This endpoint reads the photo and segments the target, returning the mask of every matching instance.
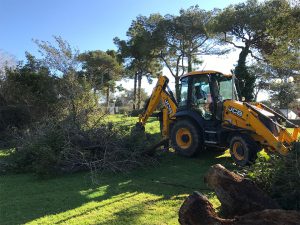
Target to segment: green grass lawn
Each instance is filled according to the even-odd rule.
[[[190,159],[180,157],[171,152],[164,152],[159,158],[159,162],[153,166],[143,167],[126,174],[103,174],[96,179],[97,183],[92,182],[90,173],[81,173],[43,180],[37,178],[31,174],[8,174],[0,176],[0,225],[29,224],[125,224],[178,224],[178,211],[186,196],[196,190],[207,194],[216,206],[220,203],[211,193],[203,182],[203,176],[212,164],[231,162],[227,157],[218,157],[221,153],[213,152],[203,152],[199,157]],[[135,125],[137,118],[114,116],[107,119],[123,126]],[[150,118],[146,128],[147,132],[153,134],[159,133],[159,124],[154,118]],[[0,151],[0,159],[9,156],[9,151]]]
[[[123,115],[108,115],[106,121],[114,122],[112,123],[119,125],[117,126],[133,127],[138,122],[138,118],[136,117],[131,117]],[[146,132],[150,134],[158,134],[160,133],[159,122],[156,117],[149,117],[148,121],[146,125]]]
[[[197,158],[185,158],[178,156],[172,152],[165,152],[160,155],[159,162],[154,166],[146,166],[125,174],[103,174],[97,178],[97,183],[92,182],[90,173],[80,173],[42,180],[31,174],[8,174],[0,176],[0,225],[29,224],[115,224],[119,225],[144,224],[154,225],[159,224],[178,224],[178,211],[186,196],[197,190],[208,195],[213,204],[218,207],[219,203],[215,196],[207,188],[203,181],[203,176],[211,165],[221,163],[230,168],[232,162],[228,155],[216,152],[202,152]],[[115,116],[107,119],[125,126],[134,125],[137,119],[128,117]],[[147,133],[157,134],[159,130],[158,122],[151,118],[146,128]],[[0,151],[0,159],[8,156],[10,151]]]
[[[147,167],[138,169],[127,174],[105,174],[98,178],[98,184],[92,184],[89,172],[64,176],[52,179],[40,180],[30,174],[4,175],[0,176],[0,224],[5,225],[22,224],[26,223],[31,224],[152,224],[178,224],[178,211],[186,196],[196,190],[209,195],[217,207],[219,201],[212,195],[203,182],[203,176],[211,165],[217,163],[227,163],[229,159],[225,157],[216,157],[220,154],[204,152],[201,156],[191,159],[184,158],[177,156],[173,153],[164,153],[161,157],[160,163],[153,167]]]

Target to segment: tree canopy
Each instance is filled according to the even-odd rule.
[[[239,87],[243,87],[240,94],[245,97],[247,101],[253,100],[253,93],[255,80],[255,76],[251,75],[247,69],[246,63],[247,57],[249,54],[254,58],[261,61],[267,55],[272,54],[277,45],[270,41],[270,35],[267,33],[270,22],[281,8],[286,5],[285,1],[277,0],[273,0],[260,3],[256,0],[248,0],[247,2],[229,6],[220,12],[215,18],[213,27],[215,31],[223,34],[220,39],[236,48],[240,49],[240,53],[237,65],[235,69],[235,73],[240,81]]]

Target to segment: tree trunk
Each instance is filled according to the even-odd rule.
[[[142,75],[143,74],[139,73],[138,78],[138,85],[137,96],[138,94],[137,98],[138,96],[137,103],[137,109],[140,109],[141,103],[141,87]]]
[[[279,205],[273,200],[269,197],[249,179],[245,179],[242,177],[232,172],[231,172],[221,165],[218,164],[211,167],[208,172],[205,176],[204,180],[215,192],[217,196],[221,203],[221,208],[222,212],[227,216],[243,215],[243,214],[256,211],[260,211],[266,209],[278,209]]]
[[[176,76],[175,79],[175,89],[176,99],[178,103],[180,100],[180,89],[179,80],[179,76]]]
[[[197,192],[195,192],[186,199],[179,210],[179,221],[181,225],[259,225],[263,224],[268,225],[293,225],[300,224],[300,212],[284,210],[280,209],[276,202],[263,193],[253,182],[242,177],[228,170],[221,165],[218,164],[211,167],[204,179],[207,184],[212,187],[221,203],[221,209],[222,215],[226,215],[226,219],[220,217],[215,211],[212,205],[205,196]]]
[[[190,53],[188,56],[188,72],[192,72],[192,57]]]
[[[107,109],[109,106],[109,102],[110,98],[109,100],[110,96],[110,89],[108,85],[106,93],[106,99]]]
[[[179,211],[179,223],[182,225],[210,225],[208,224],[214,225],[225,224],[227,223],[223,223],[227,221],[219,217],[215,211],[212,204],[209,201],[205,196],[200,193],[196,192],[195,192],[189,196],[188,197],[184,202],[181,207]],[[232,222],[234,220],[230,219],[232,220],[228,220],[228,222]]]
[[[254,97],[253,94],[254,90],[254,86],[256,78],[254,75],[250,74],[248,70],[246,65],[246,61],[247,57],[250,52],[250,45],[246,43],[244,49],[243,47],[241,52],[240,52],[237,66],[235,68],[235,72],[236,76],[238,79],[238,85],[240,90],[238,90],[239,96],[240,98],[244,96],[246,101],[252,101]]]
[[[134,83],[133,98],[133,108],[135,111],[136,107],[136,102],[137,88],[137,81],[138,73],[135,73],[134,78]]]
[[[197,192],[195,192],[187,198],[182,205],[179,211],[179,223],[182,225],[263,225],[295,225],[300,224],[300,212],[296,211],[292,211],[277,209],[268,209],[261,211],[256,212],[248,213],[244,215],[235,217],[231,219],[224,219],[218,216],[209,200],[203,195]]]

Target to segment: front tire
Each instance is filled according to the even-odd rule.
[[[239,135],[236,135],[231,138],[230,145],[230,152],[231,156],[237,165],[242,166],[247,166],[253,164],[257,158],[257,154],[260,149],[260,148],[256,143],[250,136],[243,134]]]
[[[177,122],[176,122],[172,129],[171,134],[171,142],[173,147],[178,154],[188,157],[193,157],[191,156],[197,155],[196,154],[202,146],[201,139],[199,132],[199,131],[191,121],[185,120],[181,120]]]

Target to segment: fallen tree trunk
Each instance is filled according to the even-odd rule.
[[[182,225],[199,225],[203,224],[207,225],[212,224],[216,225],[229,223],[233,221],[232,219],[223,219],[218,216],[209,200],[203,195],[197,192],[195,192],[187,198],[182,205],[179,211],[179,223]]]
[[[231,219],[224,219],[218,216],[214,209],[212,205],[205,196],[197,192],[195,192],[187,198],[181,207],[179,211],[179,223],[182,225],[262,225],[296,225],[300,224],[300,213],[296,211],[292,211],[277,209],[267,209],[262,211],[249,213],[242,216],[238,216]]]
[[[228,170],[220,164],[216,164],[210,168],[204,179],[208,186],[212,188],[215,192],[218,198],[221,203],[221,208],[222,214],[228,217],[232,217],[238,215],[243,215],[250,212],[261,211],[265,209],[280,209],[279,205],[272,199],[269,197],[259,188],[250,180],[244,178]]]

